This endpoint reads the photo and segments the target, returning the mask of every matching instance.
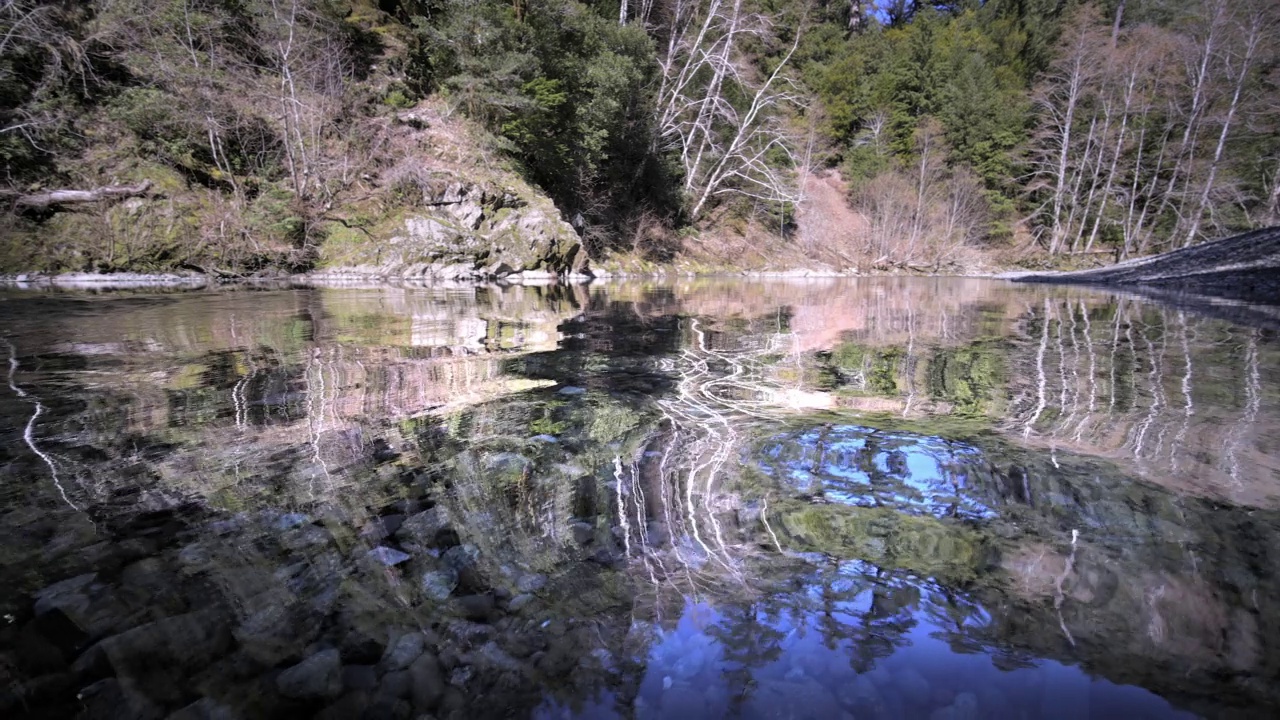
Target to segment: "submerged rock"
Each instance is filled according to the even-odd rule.
[[[455,601],[459,612],[466,619],[479,622],[488,622],[492,620],[496,610],[494,597],[490,594],[478,594],[460,597]]]
[[[426,596],[435,600],[446,600],[452,593],[457,586],[459,581],[458,573],[451,568],[444,568],[439,570],[431,571],[424,573],[421,583],[422,590]]]
[[[508,611],[512,613],[518,613],[522,610],[530,605],[536,598],[530,594],[522,594],[516,596],[510,600],[507,606]]]
[[[390,644],[379,663],[379,668],[385,672],[400,670],[406,668],[423,653],[425,646],[425,637],[421,632],[413,631],[400,636],[396,641]]]
[[[420,713],[428,712],[434,709],[439,703],[444,694],[446,686],[440,665],[436,657],[431,652],[425,652],[409,666],[409,675],[411,683],[411,698],[414,711]]]
[[[516,590],[521,593],[535,593],[544,588],[547,583],[547,576],[540,574],[527,574],[520,577],[516,582]]]
[[[204,697],[169,715],[165,720],[237,720],[242,716],[227,705],[218,702],[208,697]]]
[[[928,700],[931,696],[931,687],[929,683],[918,671],[911,667],[907,667],[894,674],[894,685],[909,703],[919,704]]]
[[[343,667],[341,672],[343,688],[348,691],[355,690],[369,691],[377,687],[378,681],[376,670],[372,665],[348,665]]]
[[[593,541],[595,533],[595,528],[590,524],[583,522],[576,522],[569,525],[574,539],[579,545],[585,545],[589,544]]]
[[[371,550],[367,553],[368,557],[385,566],[391,567],[406,562],[411,559],[411,556],[404,552],[383,546],[379,546]]]
[[[447,510],[442,506],[437,506],[406,518],[395,532],[395,536],[406,547],[424,549],[432,547],[438,543],[442,532],[451,529],[451,519]]]
[[[144,695],[136,690],[129,682],[113,678],[107,678],[82,689],[78,696],[85,710],[78,716],[84,720],[157,720],[163,717],[161,708]]]
[[[277,680],[277,686],[281,694],[287,697],[297,699],[336,699],[343,690],[342,671],[339,650],[329,649],[317,653],[281,673]]]

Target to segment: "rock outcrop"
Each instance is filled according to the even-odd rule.
[[[545,279],[572,274],[582,274],[586,269],[586,258],[577,235],[547,197],[495,184],[452,181],[426,188],[418,210],[404,216],[389,238],[374,238],[343,258],[343,265],[316,273],[321,277],[387,277],[444,279],[449,280],[502,278],[512,276]]]

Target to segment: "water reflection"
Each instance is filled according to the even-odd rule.
[[[5,716],[651,717],[1247,717],[1275,712],[1280,638],[1270,612],[1280,525],[1275,454],[1278,350],[1273,333],[1106,294],[970,280],[887,279],[763,284],[714,282],[569,288],[314,290],[138,295],[6,295],[0,303],[0,325],[13,349],[0,443],[1,670],[10,688],[0,700]]]

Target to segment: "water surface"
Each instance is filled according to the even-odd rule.
[[[1280,712],[1280,452],[1280,348],[1275,331],[1110,293],[969,279],[878,279],[758,283],[723,281],[540,288],[231,290],[218,292],[0,295],[9,390],[0,395],[0,679],[0,715],[23,718],[492,717],[581,718],[1087,718],[1276,717]]]

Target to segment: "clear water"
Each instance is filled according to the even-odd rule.
[[[215,293],[0,294],[9,375],[0,415],[0,716],[23,718],[415,718],[1091,718],[1276,717],[1280,712],[1280,587],[1280,344],[1267,308],[1252,308],[1242,321],[1100,292],[968,279],[881,279],[768,283],[725,281],[548,288],[229,290]]]

